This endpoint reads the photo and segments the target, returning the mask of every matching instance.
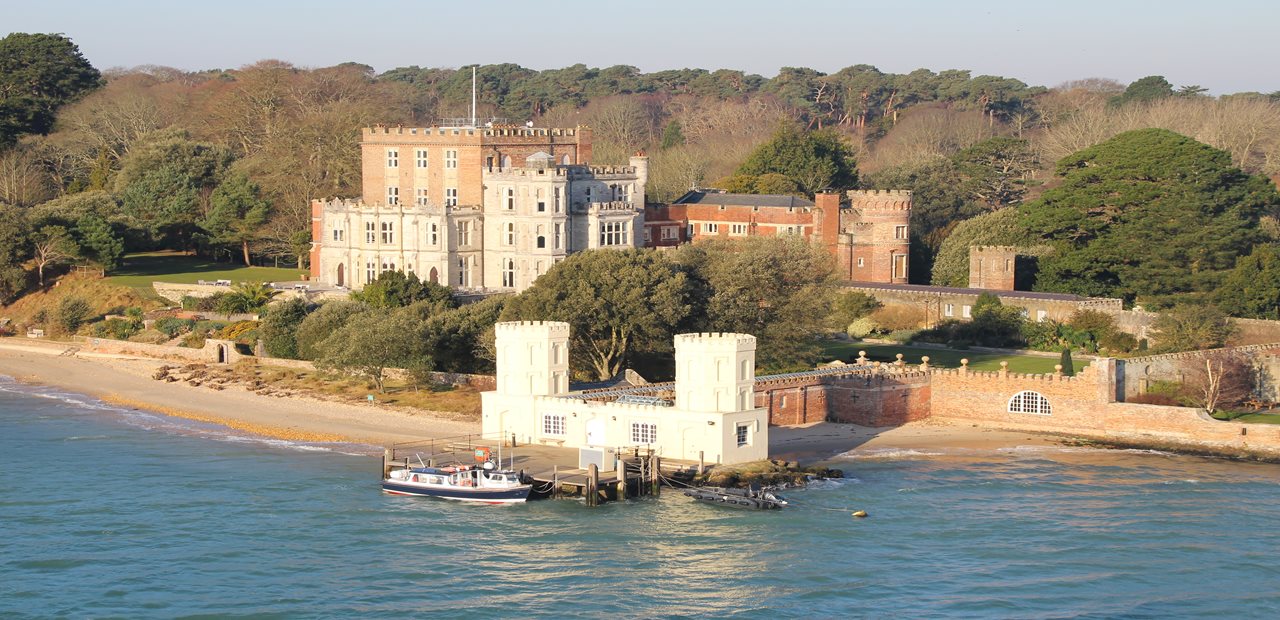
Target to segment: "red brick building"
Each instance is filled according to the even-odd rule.
[[[906,283],[908,278],[910,192],[893,190],[850,191],[845,194],[819,193],[814,201],[788,195],[729,194],[713,190],[693,190],[668,205],[646,206],[644,244],[648,247],[667,247],[704,239],[761,236],[798,235],[824,246],[836,258],[839,277],[848,281],[887,283]]]

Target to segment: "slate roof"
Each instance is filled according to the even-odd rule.
[[[692,190],[679,198],[671,204],[703,204],[719,206],[783,207],[812,207],[816,203],[800,197],[788,195],[766,195],[722,193],[698,190]]]

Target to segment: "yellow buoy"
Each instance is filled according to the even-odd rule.
[[[861,510],[852,513],[852,516],[858,518],[864,518],[868,516],[868,512]]]

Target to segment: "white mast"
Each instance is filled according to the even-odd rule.
[[[476,66],[473,66],[472,94],[471,111],[471,127],[477,127],[476,108]]]

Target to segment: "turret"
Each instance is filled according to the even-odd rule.
[[[730,333],[697,333],[676,335],[675,342],[676,376],[675,387],[677,408],[692,411],[725,413],[754,409],[754,367],[756,340],[753,335]]]
[[[842,231],[853,235],[842,243],[850,244],[847,262],[851,280],[888,283],[907,283],[909,273],[908,259],[910,246],[909,223],[913,194],[907,190],[853,190],[848,192],[850,207],[842,217]]]
[[[561,395],[568,392],[568,349],[570,330],[569,324],[561,322],[530,321],[526,322],[503,322],[495,324],[496,366],[496,394],[515,396]]]

